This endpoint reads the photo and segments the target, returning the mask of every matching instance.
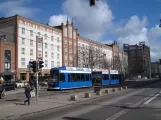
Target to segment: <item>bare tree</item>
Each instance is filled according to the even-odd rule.
[[[102,61],[104,57],[104,55],[101,51],[101,50],[95,47],[91,44],[88,44],[90,45],[85,47],[85,46],[80,47],[82,46],[79,46],[78,51],[78,60],[79,64],[78,66],[91,68],[92,71],[94,68],[101,68],[102,66],[102,62],[104,61]]]

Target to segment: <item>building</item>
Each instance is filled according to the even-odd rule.
[[[16,15],[11,17],[5,18],[1,18],[0,21],[0,34],[6,36],[6,41],[4,42],[12,42],[13,46],[14,47],[11,48],[15,50],[8,49],[12,51],[11,56],[12,60],[14,61],[9,71],[16,71],[18,79],[24,80],[28,80],[29,78],[29,73],[27,67],[28,64],[30,60],[37,60],[41,59],[45,61],[45,65],[43,69],[42,75],[48,75],[49,73],[49,69],[52,67],[58,66],[62,66],[62,31],[53,27],[28,19],[18,15]],[[0,72],[5,72],[2,68]],[[3,61],[1,61],[2,66],[3,65]],[[31,76],[34,74],[30,74]]]
[[[151,71],[150,60],[151,62],[150,55],[150,48],[144,44],[146,43],[144,42],[140,42],[138,46],[137,44],[135,45],[124,44],[123,49],[124,49],[124,53],[125,51],[128,55],[128,65],[129,73],[131,76],[135,76],[140,75],[143,77],[151,77]]]
[[[90,40],[86,38],[79,36],[78,37],[78,66],[81,67],[89,67],[93,69],[96,68],[101,69],[105,68],[103,69],[111,69],[112,67],[112,48],[103,44],[100,43],[93,40]]]
[[[118,69],[117,57],[122,56],[122,60],[126,54],[120,51],[119,47],[115,41],[111,46],[102,44],[93,40],[90,40],[79,35],[77,30],[74,26],[73,22],[69,23],[68,18],[66,24],[62,23],[61,25],[57,26],[50,26],[47,24],[43,24],[29,19],[18,15],[17,15],[6,18],[0,18],[0,36],[5,36],[5,38],[0,41],[0,53],[2,57],[0,59],[0,75],[5,73],[10,74],[16,75],[17,79],[22,80],[29,80],[29,77],[35,75],[29,71],[29,61],[38,60],[44,60],[44,67],[41,72],[39,72],[41,76],[49,77],[49,70],[53,67],[65,66],[84,67],[103,69]]]
[[[151,62],[151,77],[154,77],[159,76],[160,72],[160,66],[161,66],[159,62]]]
[[[66,24],[63,23],[59,26],[55,26],[55,28],[60,29],[62,32],[62,66],[77,66],[78,64],[76,57],[77,59],[78,41],[78,30],[74,28],[73,22],[70,24],[67,17],[67,20]]]

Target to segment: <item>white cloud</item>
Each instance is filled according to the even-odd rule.
[[[54,26],[61,25],[61,23],[66,23],[67,19],[67,15],[63,15],[59,14],[61,15],[54,15],[49,18],[49,25]],[[71,20],[68,16],[68,21],[72,21]]]
[[[161,56],[160,49],[161,41],[158,40],[161,35],[161,28],[157,27],[159,26],[157,25],[149,29],[147,26],[149,22],[147,17],[145,16],[144,15],[141,19],[136,15],[131,16],[128,20],[125,20],[121,19],[120,22],[115,23],[113,20],[114,18],[111,10],[109,6],[105,0],[98,1],[96,2],[96,6],[92,7],[89,6],[89,1],[87,0],[67,0],[62,4],[62,9],[64,14],[56,16],[51,16],[49,20],[50,25],[59,25],[63,22],[66,22],[66,16],[67,14],[70,18],[74,18],[74,24],[79,31],[80,35],[94,40],[100,41],[104,41],[102,43],[111,43],[111,40],[107,40],[108,36],[105,41],[101,40],[103,39],[104,35],[117,37],[118,42],[122,48],[124,43],[133,44],[137,44],[141,41],[145,41],[147,45],[151,46],[151,54],[152,60],[158,60]]]
[[[4,14],[6,16],[11,16],[17,14],[27,17],[31,17],[35,14],[34,13],[41,11],[37,8],[31,8],[27,7],[24,5],[24,1],[22,0],[18,0],[20,1],[8,1],[0,3],[0,12]]]
[[[108,4],[103,1],[99,1],[97,2],[95,7],[90,7],[89,5],[89,1],[87,0],[67,0],[63,3],[62,7],[63,13],[67,15],[74,19],[74,25],[78,28],[79,28],[80,33],[85,37],[87,37],[91,39],[96,40],[101,39],[102,35],[104,34],[105,28],[105,24],[106,24],[111,21],[113,17],[112,14],[112,13],[108,5]],[[54,16],[54,19],[50,19],[50,23],[56,24],[54,23],[60,23],[58,22],[57,22],[60,18],[59,16],[62,16],[61,19],[61,21],[66,21],[66,16],[65,18],[64,15],[59,15],[57,16],[58,17]],[[62,20],[63,19],[65,19],[65,20]],[[54,22],[52,22],[53,20]]]
[[[116,24],[113,23],[108,29],[108,33],[109,32],[114,35],[118,36],[118,39],[117,39],[121,47],[122,47],[124,43],[134,45],[132,44],[137,44],[142,41],[145,41],[146,45],[150,46],[151,50],[151,56],[152,60],[159,60],[157,59],[161,58],[161,54],[160,49],[161,41],[158,40],[158,39],[161,35],[161,28],[159,28],[159,25],[157,25],[154,27],[150,29],[147,28],[148,19],[144,16],[141,20],[138,16],[132,16],[127,22],[127,23],[121,25],[120,23],[119,26],[116,27]]]

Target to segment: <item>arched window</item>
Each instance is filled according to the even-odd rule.
[[[5,71],[7,71],[11,70],[11,51],[9,50],[5,50],[4,53],[4,59],[5,63],[4,61],[4,67]]]

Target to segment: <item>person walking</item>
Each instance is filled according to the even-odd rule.
[[[31,92],[30,85],[31,84],[27,84],[26,88],[25,89],[25,93],[27,100],[24,101],[24,106],[26,103],[27,101],[29,106],[30,104],[31,93],[29,92]]]

